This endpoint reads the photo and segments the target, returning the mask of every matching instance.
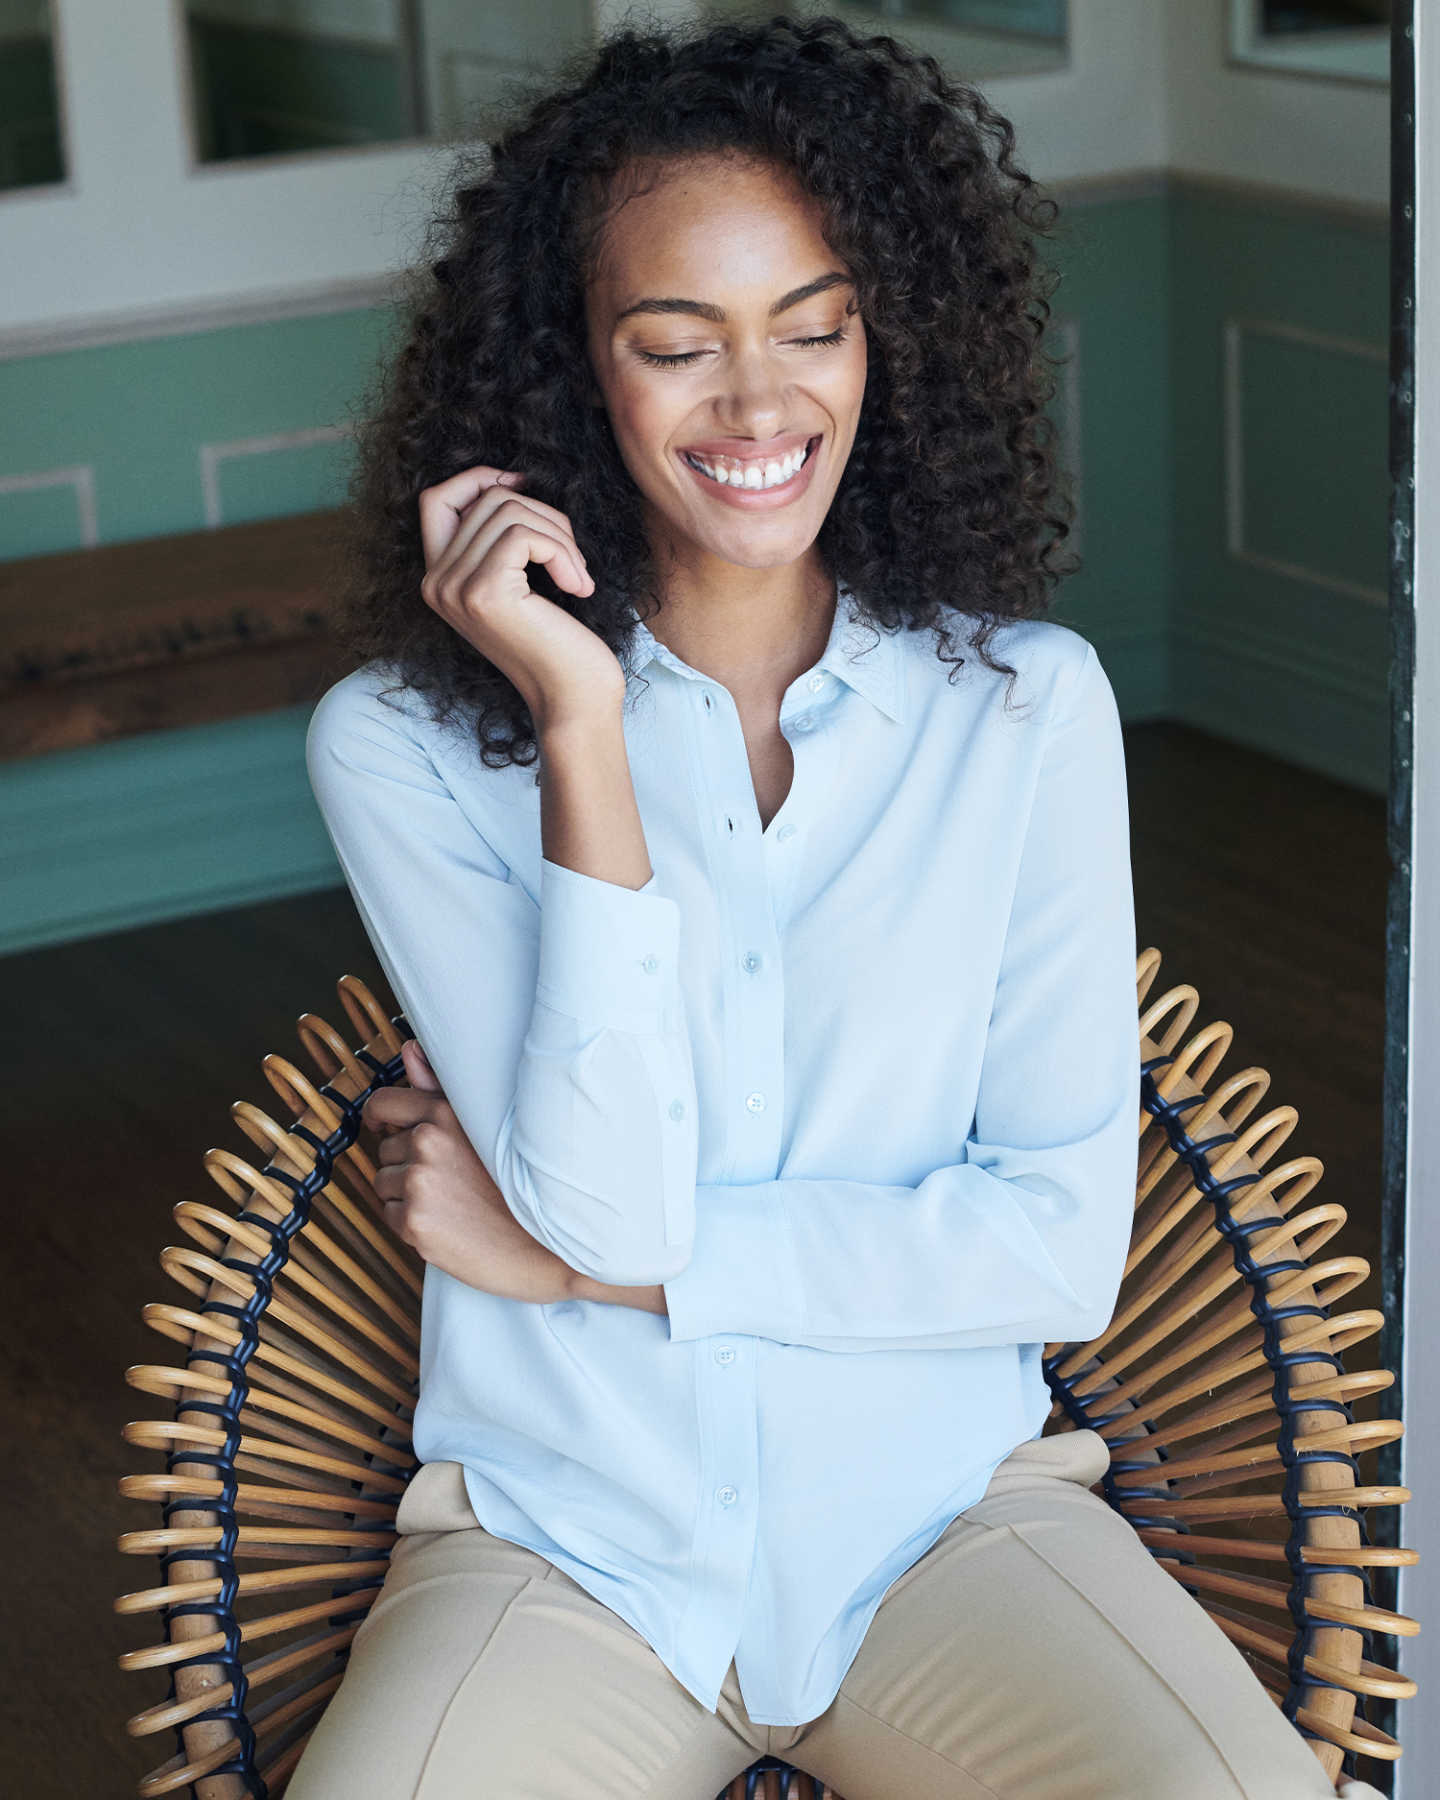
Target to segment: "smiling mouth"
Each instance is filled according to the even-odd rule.
[[[755,458],[744,461],[720,457],[706,458],[691,452],[681,452],[682,459],[703,476],[719,485],[754,492],[769,491],[783,487],[796,479],[818,447],[822,434],[811,438],[801,452],[791,452],[784,457],[767,460]]]

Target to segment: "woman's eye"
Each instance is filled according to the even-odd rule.
[[[676,367],[689,364],[708,353],[703,350],[669,354],[653,353],[640,348],[636,351],[642,361],[654,366],[665,367]],[[830,333],[790,340],[791,347],[810,348],[838,345],[848,335],[843,325]]]
[[[793,341],[801,347],[813,347],[834,345],[843,341],[847,334],[845,328],[841,326],[831,333],[803,338]]]
[[[642,361],[657,366],[672,367],[690,363],[706,353],[701,351],[667,354],[652,353],[643,349],[637,349],[637,353]]]

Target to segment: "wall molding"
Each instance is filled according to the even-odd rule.
[[[337,424],[307,428],[222,442],[201,444],[199,451],[199,462],[205,526],[213,529],[224,525],[221,469],[226,462],[287,450],[302,449],[348,439],[354,435],[355,427],[349,421]]]
[[[1305,654],[1307,646],[1293,639],[1280,639],[1246,628],[1227,616],[1222,622],[1208,623],[1199,614],[1178,612],[1172,620],[1171,634],[1177,658],[1189,648],[1263,668],[1316,689],[1373,707],[1384,707],[1385,685],[1357,674],[1351,664]]]
[[[1227,553],[1235,560],[1376,606],[1388,606],[1387,590],[1356,582],[1322,569],[1274,557],[1248,547],[1245,542],[1245,476],[1242,422],[1244,391],[1243,338],[1266,337],[1388,365],[1388,346],[1296,326],[1281,320],[1229,316],[1222,323],[1223,370],[1222,381],[1222,409],[1223,477]]]
[[[75,499],[80,547],[93,547],[99,540],[95,475],[93,465],[82,464],[48,470],[0,476],[0,496],[64,486],[72,487]]]
[[[1168,171],[1163,166],[1143,166],[1130,169],[1121,169],[1098,176],[1059,178],[1038,183],[1045,191],[1071,206],[1103,205],[1165,197],[1169,179]]]
[[[1174,682],[1167,717],[1370,793],[1384,794],[1387,787],[1383,746],[1385,711],[1385,683],[1361,680],[1340,665],[1301,659],[1293,642],[1282,644],[1225,625],[1211,629],[1198,623],[1194,614],[1173,620],[1169,650],[1173,667],[1185,677]]]
[[[1175,192],[1218,197],[1279,213],[1301,214],[1312,221],[1381,226],[1389,222],[1389,202],[1373,202],[1325,194],[1249,178],[1188,170],[1178,165],[1166,169],[1166,183]]]
[[[398,272],[379,276],[321,283],[245,296],[218,297],[162,307],[120,311],[26,327],[0,329],[0,361],[288,320],[370,309],[399,300],[405,275]]]

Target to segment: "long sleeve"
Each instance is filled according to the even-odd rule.
[[[1067,692],[1055,703],[1044,744],[999,969],[972,1126],[961,1161],[935,1170],[914,1187],[831,1179],[792,1179],[697,1187],[695,1247],[688,1265],[664,1283],[671,1340],[730,1331],[833,1350],[966,1347],[1091,1339],[1112,1317],[1130,1236],[1137,1166],[1139,1042],[1135,989],[1136,946],[1124,751],[1116,700],[1092,646],[1088,646]]]
[[[637,891],[541,859],[539,907],[471,820],[405,714],[374,698],[363,669],[329,689],[309,721],[306,752],[311,786],[370,943],[465,1132],[518,1222],[574,1269],[606,1284],[653,1284],[683,1268],[692,1250],[698,1134],[695,1086],[678,971],[680,908],[651,881]]]

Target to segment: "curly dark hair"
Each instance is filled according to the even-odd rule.
[[[526,470],[526,492],[564,511],[596,583],[592,595],[571,596],[532,564],[532,586],[586,624],[621,657],[635,634],[630,605],[647,621],[663,603],[634,483],[620,456],[605,408],[592,405],[583,298],[617,176],[637,160],[739,151],[789,171],[820,206],[823,234],[853,275],[868,341],[868,382],[851,454],[814,546],[829,576],[845,581],[872,627],[934,631],[941,660],[956,662],[948,624],[958,614],[974,626],[970,642],[988,668],[1015,678],[985,647],[1002,621],[1039,614],[1078,559],[1056,560],[1074,512],[1056,464],[1048,415],[1055,361],[1039,348],[1058,275],[1037,257],[1031,234],[1048,230],[1057,208],[1014,161],[1015,130],[977,91],[888,35],[859,36],[835,16],[621,29],[562,67],[560,79],[489,146],[459,150],[451,212],[436,220],[400,311],[401,341],[364,403],[349,494],[349,568],[335,626],[342,646],[363,661],[382,658],[440,721],[463,718],[489,767],[535,763],[539,752],[529,708],[511,681],[423,602],[419,493],[475,463]]]

